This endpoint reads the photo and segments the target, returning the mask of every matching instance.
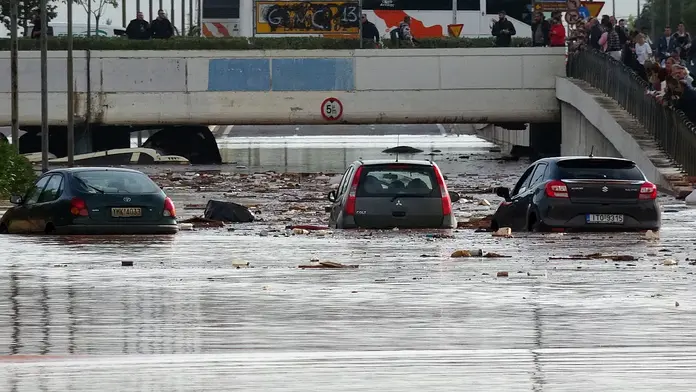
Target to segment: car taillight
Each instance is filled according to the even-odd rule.
[[[363,168],[361,165],[356,171],[353,178],[349,192],[347,201],[345,207],[345,211],[346,215],[355,215],[356,207],[356,198],[357,190],[359,183],[360,176]]]
[[[163,216],[168,217],[176,217],[176,212],[174,204],[170,198],[166,196],[164,204]]]
[[[646,182],[640,186],[639,199],[644,200],[653,200],[657,198],[657,189],[656,185],[655,185],[650,182]]]
[[[88,216],[88,212],[87,207],[85,201],[79,198],[75,197],[75,198],[71,199],[71,208],[70,210],[72,215],[79,216]]]
[[[442,210],[444,216],[448,215],[452,213],[452,208],[450,196],[446,185],[443,177],[438,167],[434,165],[433,167],[435,172],[435,174],[439,187],[441,191],[441,196]]]
[[[545,188],[547,197],[556,198],[569,198],[568,192],[567,185],[561,181],[555,180],[548,183]]]

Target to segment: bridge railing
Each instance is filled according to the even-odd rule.
[[[646,94],[649,84],[628,67],[605,54],[587,50],[569,54],[567,69],[569,77],[583,80],[612,98],[643,125],[668,156],[690,176],[696,175],[696,126],[690,122],[682,111],[658,103],[654,97]]]

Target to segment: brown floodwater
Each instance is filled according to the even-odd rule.
[[[200,214],[200,204],[213,197],[254,203],[264,221],[157,237],[88,237],[0,236],[0,391],[399,391],[691,391],[696,380],[696,281],[695,210],[662,195],[663,223],[660,240],[647,240],[639,233],[585,234],[520,234],[503,239],[465,229],[451,231],[452,238],[434,238],[431,231],[380,231],[322,232],[294,235],[284,227],[295,222],[325,224],[324,193],[335,180],[335,175],[315,175],[265,174],[277,184],[254,193],[265,182],[239,176],[254,170],[230,164],[204,182],[223,189],[192,188],[195,168],[170,168],[182,174],[166,186],[184,217]],[[492,154],[454,151],[440,159],[452,188],[462,190],[466,199],[455,206],[460,217],[491,214],[500,199],[470,190],[498,184],[510,185],[526,164],[491,160]],[[459,259],[449,257],[456,249],[480,249],[512,257]],[[314,259],[360,266],[352,269],[299,269]],[[605,256],[586,260],[558,258],[599,252]],[[306,200],[292,203],[304,206],[289,212],[289,198]],[[636,260],[612,261],[615,255],[631,255]],[[493,206],[479,205],[485,197]]]

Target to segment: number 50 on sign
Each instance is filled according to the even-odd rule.
[[[335,121],[341,118],[343,114],[343,107],[341,102],[337,98],[331,97],[326,99],[322,102],[321,109],[322,115],[325,120],[330,121]]]

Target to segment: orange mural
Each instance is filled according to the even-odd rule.
[[[443,35],[443,27],[440,25],[435,25],[427,28],[421,21],[411,17],[411,32],[416,39],[421,38],[441,38]],[[399,25],[407,15],[405,11],[399,10],[374,10],[375,15],[384,21],[388,29],[399,26]]]

